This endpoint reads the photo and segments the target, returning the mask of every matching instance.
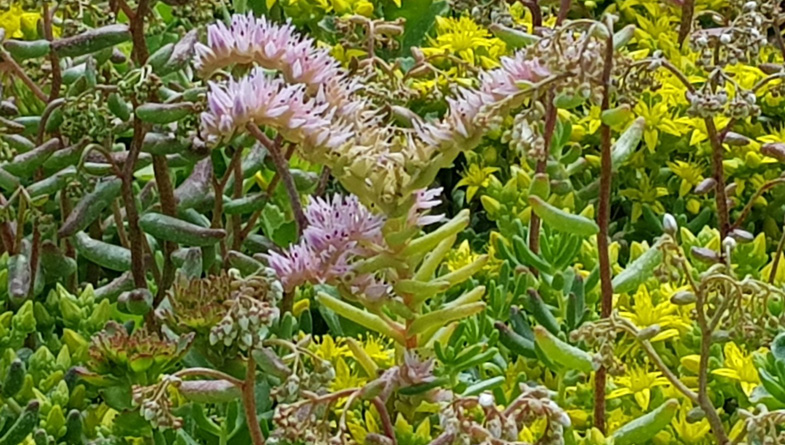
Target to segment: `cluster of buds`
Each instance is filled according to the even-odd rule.
[[[780,428],[785,422],[785,411],[781,410],[773,411],[768,411],[763,405],[759,405],[762,411],[758,414],[754,414],[745,410],[739,410],[740,414],[745,420],[748,441],[749,440],[754,443],[759,443],[763,445],[785,445],[785,432]]]
[[[593,362],[597,368],[604,367],[612,375],[623,375],[626,369],[624,363],[615,356],[615,347],[618,330],[613,317],[609,319],[599,320],[596,322],[586,322],[570,334],[571,341],[575,343],[582,342],[589,346],[597,349],[597,353],[593,357]]]
[[[279,316],[277,305],[283,295],[283,288],[273,269],[265,268],[252,277],[242,278],[237,270],[224,271],[220,275],[199,279],[190,279],[180,276],[168,293],[171,308],[160,311],[158,315],[165,320],[169,326],[181,332],[192,332],[207,336],[210,344],[231,347],[237,346],[240,350],[247,350],[259,341],[264,334],[264,328],[272,325]]]
[[[728,95],[726,90],[722,89],[715,93],[709,88],[707,83],[705,87],[695,91],[686,93],[686,97],[689,102],[689,107],[687,111],[688,115],[704,118],[711,118],[721,113],[725,108],[728,102]]]
[[[486,26],[493,24],[499,24],[510,27],[514,25],[514,21],[510,12],[508,2],[504,0],[485,0],[481,1],[473,0],[450,0],[451,10],[460,11],[470,11],[472,19],[479,24]]]
[[[63,106],[62,113],[63,122],[60,127],[64,136],[67,136],[68,140],[75,141],[87,134],[93,140],[105,140],[111,130],[109,110],[102,103],[104,100],[97,91],[91,91],[72,98],[68,98]]]
[[[343,37],[339,42],[344,48],[381,49],[392,51],[396,51],[400,48],[400,44],[397,38],[403,34],[405,19],[399,18],[391,21],[387,21],[382,19],[373,20],[360,15],[354,15],[342,18],[335,18],[335,23],[336,31]],[[377,60],[369,60],[373,63],[384,63],[383,61]],[[373,58],[373,53],[368,55]]]
[[[325,414],[330,405],[326,403],[313,403],[306,401],[301,403],[289,404],[280,404],[276,406],[272,421],[275,427],[267,441],[268,444],[305,443],[327,443],[330,436],[330,429],[329,422],[325,421]]]
[[[151,423],[153,427],[164,429],[177,429],[183,426],[183,420],[173,415],[171,411],[172,403],[169,394],[169,387],[177,388],[182,382],[180,379],[174,376],[165,376],[158,384],[149,386],[134,386],[132,392],[132,398],[133,404],[139,408],[141,416],[147,421]]]
[[[715,66],[734,65],[740,63],[749,63],[757,59],[763,46],[767,45],[767,30],[770,22],[765,15],[766,8],[761,8],[757,1],[748,1],[743,3],[739,9],[739,14],[727,27],[715,28],[697,31],[691,36],[690,45],[693,50],[700,53],[698,60],[698,65],[710,70]]]
[[[303,390],[315,394],[323,395],[327,393],[330,385],[334,380],[336,375],[333,365],[329,361],[312,357],[312,369],[307,370],[303,367],[299,368],[299,373],[292,373],[285,378],[282,383],[271,390],[271,397],[279,403],[292,403],[299,399]]]
[[[522,383],[520,395],[503,410],[498,409],[492,393],[484,393],[477,397],[460,398],[444,405],[440,413],[440,424],[444,432],[443,436],[468,443],[516,443],[522,426],[529,425],[540,419],[546,419],[547,427],[537,443],[551,445],[564,445],[564,429],[571,427],[571,420],[564,410],[552,400],[553,394],[546,388],[539,386],[534,388]]]
[[[661,84],[654,74],[662,65],[663,55],[661,51],[657,50],[652,56],[650,63],[644,64],[632,65],[626,73],[621,84],[621,94],[619,98],[619,102],[634,105],[638,98],[643,97],[644,92],[657,90]]]
[[[259,275],[244,279],[238,278],[233,281],[232,297],[223,304],[227,309],[222,319],[210,330],[209,339],[211,345],[236,346],[243,351],[247,351],[262,340],[265,334],[265,328],[270,326],[278,319],[280,312],[277,305],[282,296],[282,288],[279,282],[271,277],[275,273],[266,268],[266,276]]]
[[[542,106],[538,101],[529,111],[517,114],[514,119],[513,125],[502,134],[502,142],[509,143],[510,145],[521,158],[531,157],[534,159],[545,159],[547,156],[544,137],[542,133],[541,124],[544,113]]]
[[[600,81],[603,77],[605,55],[609,32],[604,24],[594,23],[587,28],[579,31],[573,26],[566,25],[556,29],[527,51],[529,57],[540,61],[543,67],[551,73],[561,75],[555,90],[562,94],[599,103],[602,99],[604,87]],[[615,54],[614,70],[621,70],[629,63],[623,56]]]

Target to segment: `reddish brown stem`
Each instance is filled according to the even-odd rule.
[[[242,235],[242,222],[240,213],[232,216],[232,231],[233,235],[232,240],[232,246],[233,250],[239,251],[243,240]],[[243,179],[244,181],[242,166],[242,162],[235,162],[233,172],[234,176],[233,199],[238,199],[242,197],[243,191]],[[242,153],[242,148],[237,148],[236,153]]]
[[[130,145],[128,155],[123,165],[122,190],[122,195],[126,209],[126,215],[129,227],[129,233],[131,246],[132,266],[132,274],[135,285],[139,288],[146,288],[144,249],[145,240],[139,225],[139,216],[133,186],[133,174],[142,146],[146,131],[144,123],[139,119],[134,119],[133,126],[133,135]],[[132,54],[137,65],[142,66],[147,61],[148,53],[144,36],[144,21],[149,5],[149,0],[139,0],[137,10],[130,27],[133,44]],[[135,109],[139,104],[134,99],[133,104]]]
[[[174,195],[174,190],[169,171],[169,167],[166,157],[161,155],[153,155],[153,165],[156,184],[159,192],[162,212],[166,215],[176,218],[176,201]],[[161,282],[158,289],[154,304],[155,307],[162,301],[167,291],[173,282],[175,274],[175,267],[171,257],[173,253],[178,247],[176,243],[166,241],[163,245],[164,261]]]
[[[385,435],[391,440],[392,445],[397,445],[397,440],[395,435],[395,431],[388,411],[383,401],[377,397],[371,400],[373,404],[380,416]]]
[[[724,167],[723,163],[724,155],[724,150],[712,117],[704,119],[705,124],[712,147],[712,168],[713,178],[716,182],[715,193],[715,198],[717,210],[718,222],[721,240],[724,240],[730,230],[728,204],[724,174]]]
[[[691,27],[694,14],[695,5],[693,0],[684,0],[682,7],[682,15],[679,29],[678,42],[681,47],[684,41],[691,31]]]
[[[122,191],[128,225],[132,263],[132,275],[137,288],[146,288],[144,252],[142,241],[143,235],[139,225],[139,216],[133,188],[133,180],[134,166],[141,150],[141,146],[143,142],[145,130],[141,120],[135,118],[134,123],[134,131],[132,140],[130,144],[128,156],[123,166]]]
[[[59,57],[56,51],[50,51],[49,57],[52,71],[52,82],[50,90],[49,101],[53,101],[59,97],[62,84],[62,76],[59,61]],[[52,22],[52,17],[53,11],[50,11],[49,4],[48,2],[43,2],[43,27],[45,38],[50,42],[54,41]]]
[[[293,178],[288,167],[288,162],[280,151],[280,144],[274,142],[261,131],[257,125],[251,123],[246,127],[250,133],[266,147],[273,161],[277,173],[281,178],[289,198],[293,214],[298,227],[298,233],[302,233],[307,223],[307,222]]]
[[[250,352],[247,359],[247,367],[245,379],[242,392],[243,406],[253,445],[265,445],[265,440],[261,430],[259,421],[257,415],[256,401],[255,397],[256,367],[255,360]]]
[[[545,151],[542,158],[537,161],[535,173],[546,173],[547,159],[549,155],[551,142],[553,137],[557,119],[557,110],[553,103],[553,94],[546,94],[547,103],[543,136]],[[540,234],[541,222],[539,217],[532,211],[530,223],[529,246],[534,253],[538,253],[539,249]]]
[[[613,292],[609,251],[609,231],[611,196],[612,174],[611,143],[611,128],[603,123],[601,127],[601,170],[598,215],[599,234],[597,236],[601,286],[601,317],[606,318],[610,316],[612,311],[612,298]],[[594,426],[602,432],[606,431],[605,413],[606,391],[606,370],[603,366],[596,372],[595,379],[594,410]],[[606,42],[606,48],[602,79],[604,89],[601,107],[602,111],[610,109],[611,91],[611,75],[613,63],[613,57],[612,24],[608,23],[609,36]]]

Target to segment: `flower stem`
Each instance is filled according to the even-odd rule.
[[[266,147],[271,156],[277,172],[283,182],[290,200],[294,217],[298,227],[298,232],[301,234],[307,223],[307,220],[303,211],[299,195],[297,191],[291,174],[288,167],[288,163],[284,157],[280,150],[280,144],[275,143],[267,136],[255,124],[251,123],[247,125],[248,131]]]
[[[606,318],[610,316],[612,311],[612,300],[613,292],[609,251],[609,232],[612,174],[611,141],[611,128],[604,122],[601,126],[601,170],[598,215],[599,234],[597,236],[601,286],[601,317]],[[607,373],[606,368],[600,367],[595,376],[594,413],[594,426],[604,433],[606,431],[605,412]],[[601,107],[602,111],[608,110],[610,106],[611,94],[611,75],[613,64],[613,28],[612,23],[607,23],[609,37],[606,39],[604,63],[602,78],[604,91]]]
[[[242,393],[243,405],[253,445],[265,445],[265,440],[261,430],[257,414],[255,395],[256,371],[256,365],[252,354],[248,353],[246,367],[247,365],[245,380],[242,387]]]
[[[134,119],[133,126],[133,134],[128,154],[123,166],[122,185],[122,195],[126,209],[126,215],[128,222],[131,247],[132,269],[132,274],[136,288],[145,288],[147,284],[145,275],[143,235],[139,225],[139,216],[133,186],[135,165],[140,154],[146,130],[145,126],[140,119]],[[133,41],[133,52],[136,63],[140,66],[144,64],[148,56],[148,52],[144,36],[144,19],[147,13],[149,0],[140,0],[134,18],[130,25]],[[134,109],[138,106],[138,101],[134,100]]]
[[[724,151],[713,118],[709,117],[704,119],[707,131],[712,147],[712,163],[713,177],[716,182],[715,195],[719,228],[720,232],[720,239],[724,240],[730,230],[728,205],[725,182],[723,161],[724,155]]]
[[[166,157],[161,155],[153,155],[153,165],[156,184],[159,192],[162,212],[167,216],[176,217],[176,203],[174,195],[173,185],[169,173],[169,167]],[[166,241],[163,246],[164,260],[161,283],[157,293],[153,307],[156,307],[163,299],[166,292],[173,282],[175,273],[175,267],[171,257],[173,252],[177,249],[177,244],[172,242]]]
[[[678,41],[680,47],[690,32],[695,8],[694,0],[684,0],[682,7],[682,15],[679,30]]]
[[[704,291],[697,294],[696,308],[698,324],[701,332],[701,340],[700,355],[698,375],[698,402],[706,417],[717,440],[720,445],[725,445],[730,443],[721,420],[717,412],[708,396],[708,378],[710,351],[712,339],[712,331],[707,321],[705,309],[706,297]]]

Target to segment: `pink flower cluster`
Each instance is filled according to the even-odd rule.
[[[370,274],[352,274],[355,262],[359,259],[368,258],[387,248],[381,232],[386,217],[372,213],[354,196],[335,195],[332,199],[315,198],[305,209],[308,224],[299,243],[292,246],[282,253],[273,252],[267,255],[268,264],[281,278],[287,292],[304,283],[341,283],[350,285],[354,293],[364,294],[370,298],[378,298],[387,293],[387,285]],[[442,193],[442,188],[415,192],[416,202],[409,215],[408,223],[422,227],[442,220],[444,215],[427,215],[428,211],[442,202],[436,197]]]
[[[344,277],[352,268],[351,263],[358,257],[368,256],[383,243],[381,230],[384,223],[383,216],[373,214],[353,196],[334,195],[331,201],[316,197],[304,210],[309,224],[304,231],[300,242],[292,246],[281,254],[273,252],[267,256],[268,263],[283,280],[284,288],[287,292],[304,283],[325,283]]]
[[[517,84],[522,81],[531,82],[536,82],[545,78],[551,73],[536,60],[527,59],[526,52],[519,52],[512,57],[502,57],[501,62],[502,67],[482,73],[480,80],[481,82],[479,89],[459,88],[456,97],[448,99],[449,111],[443,120],[435,123],[416,123],[415,128],[419,137],[429,145],[437,147],[445,145],[451,146],[457,144],[461,144],[476,138],[485,130],[483,123],[477,120],[478,115],[487,107],[498,104],[513,97],[522,90]]]
[[[225,83],[210,82],[207,109],[201,116],[203,133],[213,142],[233,133],[250,123],[273,127],[290,141],[310,146],[336,148],[352,137],[351,130],[334,118],[334,110],[330,110],[328,105],[306,95],[304,84],[288,84],[283,79],[272,76],[260,68],[254,68],[251,73],[238,81],[231,79]]]
[[[229,27],[220,21],[207,27],[208,45],[197,44],[196,51],[197,56],[196,67],[202,74],[208,74],[231,65],[240,64],[253,64],[281,71],[288,82],[314,86],[329,82],[344,75],[337,61],[329,55],[328,50],[316,48],[313,39],[301,36],[290,24],[282,25],[276,24],[263,17],[258,18],[249,13],[246,15],[234,15]]]

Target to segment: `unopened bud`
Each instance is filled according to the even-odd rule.
[[[663,228],[664,232],[674,237],[678,230],[678,224],[674,216],[669,213],[665,213],[663,217]]]
[[[762,146],[760,150],[762,154],[776,159],[780,162],[785,163],[785,143],[779,142],[772,143],[767,143]]]
[[[745,146],[751,143],[751,140],[747,137],[738,133],[730,131],[724,136],[723,142],[731,146]]]
[[[691,252],[692,256],[701,261],[708,263],[716,263],[720,262],[720,257],[718,253],[713,250],[707,248],[699,247],[692,247]]]
[[[698,300],[695,294],[689,291],[680,291],[673,295],[670,300],[673,304],[678,305],[685,305],[694,303]]]
[[[700,182],[694,189],[695,194],[700,195],[706,194],[714,190],[716,186],[716,182],[714,178],[709,177]]]
[[[637,334],[637,339],[641,341],[649,340],[653,338],[661,332],[661,328],[660,325],[656,324],[647,327],[641,330]]]
[[[754,235],[746,230],[739,229],[735,229],[728,234],[735,240],[741,243],[748,243],[754,241]]]

